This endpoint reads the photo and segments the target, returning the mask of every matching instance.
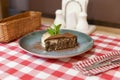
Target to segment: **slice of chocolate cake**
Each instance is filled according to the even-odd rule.
[[[62,34],[58,34],[53,36],[48,37],[45,41],[45,50],[48,51],[52,51],[61,50],[65,49],[72,48],[76,47],[78,45],[77,40],[77,36],[70,33],[66,33]]]

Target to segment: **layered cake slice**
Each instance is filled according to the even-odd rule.
[[[65,49],[72,48],[76,47],[78,45],[77,42],[77,36],[74,35],[70,33],[65,33],[63,34],[56,34],[58,35],[48,37],[45,41],[45,50],[48,51],[52,51],[61,50]]]
[[[61,50],[65,49],[74,48],[78,45],[77,40],[77,36],[71,33],[67,33],[69,32],[61,34],[60,33],[60,26],[62,25],[55,25],[55,27],[53,28],[48,29],[46,33],[44,33],[41,40],[42,44],[42,45],[45,49],[47,51],[52,51]]]

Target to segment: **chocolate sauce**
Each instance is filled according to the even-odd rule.
[[[41,42],[38,42],[34,44],[33,48],[37,49],[38,50],[45,50],[45,49],[41,44]]]

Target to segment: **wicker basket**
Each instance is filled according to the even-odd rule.
[[[2,19],[1,21],[0,19],[0,42],[9,42],[19,38],[20,37],[30,32],[31,32],[39,27],[40,27],[41,23],[41,12],[29,11],[30,12],[26,12],[18,14],[17,15]]]

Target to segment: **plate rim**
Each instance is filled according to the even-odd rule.
[[[67,57],[66,56],[66,55],[59,56],[47,55],[36,54],[36,53],[29,51],[28,50],[23,48],[20,44],[20,41],[24,38],[33,33],[43,31],[47,31],[45,30],[37,30],[27,34],[22,37],[18,40],[19,48],[32,55],[39,57],[47,58],[54,59],[65,58],[72,57],[77,56],[86,52],[93,48],[94,42],[94,41],[91,37],[84,33],[74,30],[69,30],[68,28],[69,31],[73,31],[77,32],[81,34],[83,34],[90,38],[92,41],[91,40],[91,44],[90,48],[86,49],[86,50],[79,53],[74,54],[72,55],[73,54],[67,55]],[[68,30],[66,29],[60,29],[63,30]]]

